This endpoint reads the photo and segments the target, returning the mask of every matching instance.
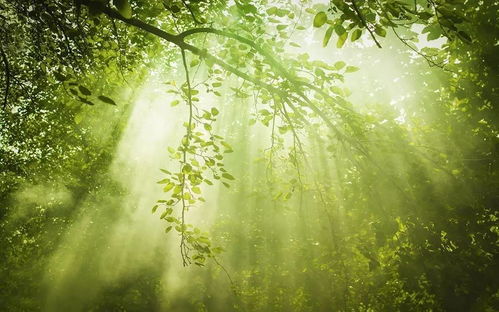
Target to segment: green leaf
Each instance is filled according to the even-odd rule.
[[[211,113],[213,116],[217,116],[219,113],[218,108],[217,110],[214,106],[212,109],[211,107]]]
[[[88,105],[92,105],[93,107],[94,103],[84,98],[80,97],[79,96],[79,100],[84,103]]]
[[[327,30],[324,37],[323,42],[323,47],[326,47],[329,41],[334,30],[334,27],[332,26],[330,26]]]
[[[86,96],[90,96],[91,95],[91,91],[85,87],[81,85],[77,88],[79,88],[79,90],[82,94]]]
[[[132,17],[132,10],[128,0],[113,0],[113,3],[116,7],[118,11],[124,18],[129,19]]]
[[[337,61],[334,65],[334,66],[336,70],[341,70],[344,66],[345,68],[346,63],[343,61]]]
[[[348,37],[348,33],[346,32],[342,34],[339,38],[337,42],[337,48],[342,48]]]
[[[351,41],[353,42],[357,40],[361,37],[362,33],[363,32],[359,29],[354,30],[351,34]]]
[[[74,117],[74,120],[76,124],[80,124],[83,119],[83,115],[84,114],[80,113],[78,115],[77,113]]]
[[[65,76],[58,72],[54,72],[54,76],[57,80],[61,81],[65,81],[68,79]]]
[[[354,66],[347,66],[347,67],[345,71],[346,73],[350,73],[355,72],[359,70],[359,68]]]
[[[313,22],[313,26],[317,28],[318,28],[324,25],[327,21],[327,15],[325,12],[321,11],[322,12],[317,13],[314,18]]]
[[[277,7],[272,7],[266,10],[266,11],[268,15],[275,15],[278,9]]]
[[[169,233],[172,229],[172,226],[169,226],[165,228],[165,233]]]
[[[163,188],[163,192],[167,192],[171,190],[175,185],[176,184],[170,183],[168,184]]]
[[[375,28],[375,33],[380,36],[383,37],[387,36],[386,35],[386,29],[382,27],[377,25]]]
[[[341,36],[346,33],[346,29],[341,25],[336,25],[334,29],[335,29],[336,34],[339,36]]]
[[[116,105],[116,103],[110,98],[103,95],[102,95],[98,97],[98,99],[105,103],[112,105]]]
[[[426,12],[422,11],[424,12],[421,12],[418,14],[420,19],[427,20],[431,18],[432,16],[433,18],[433,14]]]
[[[196,187],[192,187],[192,191],[197,194],[201,194],[201,189],[200,188],[195,186]]]
[[[153,205],[152,212],[153,213],[155,213],[157,209],[159,206],[160,205],[155,205],[154,207]]]
[[[222,174],[222,178],[223,177],[229,180],[235,180],[235,178],[231,175],[230,174],[225,172],[225,173]]]
[[[173,107],[177,106],[180,102],[178,99],[173,101],[170,103],[170,106]]]
[[[472,42],[472,38],[465,32],[463,31],[459,31],[458,34],[459,37],[464,41],[468,43],[471,43]]]
[[[200,60],[198,58],[194,58],[190,63],[190,67],[194,67],[200,63]]]

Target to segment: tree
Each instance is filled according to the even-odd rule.
[[[251,120],[272,128],[269,164],[283,181],[272,180],[279,190],[271,196],[286,203],[296,192],[317,204],[323,218],[311,219],[310,223],[325,226],[330,233],[318,236],[323,264],[336,277],[342,296],[334,297],[334,305],[340,309],[416,310],[421,309],[449,310],[490,308],[496,303],[497,281],[485,278],[496,271],[497,213],[491,208],[497,197],[497,108],[497,43],[499,31],[492,21],[499,4],[493,0],[475,7],[461,1],[332,1],[329,6],[319,5],[307,7],[309,25],[325,29],[323,44],[326,48],[335,36],[337,48],[362,39],[381,48],[390,31],[405,48],[436,69],[420,78],[429,88],[420,92],[420,101],[411,111],[416,116],[425,116],[421,125],[415,121],[405,128],[394,122],[390,111],[376,110],[376,117],[351,104],[346,92],[338,87],[346,75],[358,69],[341,61],[332,65],[311,59],[305,54],[294,56],[285,52],[298,44],[289,41],[290,32],[307,29],[297,23],[299,9],[291,4],[275,5],[262,1],[237,1],[227,8],[227,2],[183,1],[162,2],[118,0],[112,1],[82,0],[71,2],[48,0],[0,2],[2,38],[1,55],[4,69],[2,150],[7,176],[30,177],[29,164],[50,160],[45,166],[65,171],[76,164],[65,160],[66,153],[87,144],[88,159],[100,169],[107,164],[98,154],[99,144],[85,142],[85,130],[72,133],[82,105],[110,104],[110,108],[120,103],[111,93],[117,76],[128,77],[138,68],[146,68],[152,54],[167,64],[174,64],[179,51],[185,83],[180,86],[170,83],[172,93],[179,97],[170,105],[187,104],[185,132],[178,147],[169,149],[170,157],[180,162],[178,172],[164,170],[165,178],[160,181],[167,196],[153,207],[166,222],[165,231],[178,231],[183,264],[205,265],[208,257],[219,263],[216,256],[223,250],[213,245],[207,234],[187,223],[186,212],[203,200],[200,187],[219,179],[228,189],[238,176],[224,168],[224,155],[235,150],[224,138],[213,131],[213,125],[220,113],[220,108],[201,109],[199,94],[221,95],[227,77],[237,77],[240,87],[232,89],[234,99],[246,99],[253,95],[261,107]],[[71,133],[71,139],[37,138],[32,145],[21,145],[46,125]],[[425,33],[430,40],[446,38],[441,48],[418,47],[417,40]],[[207,69],[207,80],[193,86],[192,71],[201,64]],[[336,173],[322,172],[319,163],[333,162]],[[238,289],[239,297],[252,298],[251,290]],[[420,142],[429,142],[433,150],[421,152]],[[351,285],[363,274],[367,276],[365,285]],[[410,68],[424,72],[429,68],[418,63]],[[398,153],[405,164],[399,167],[392,153]],[[434,136],[448,136],[450,143],[440,143]],[[442,86],[431,80],[437,75],[447,82]],[[342,217],[342,206],[352,207],[347,217]],[[100,172],[91,166],[78,175]],[[112,149],[117,140],[109,139],[105,148]],[[27,155],[21,158],[14,148],[21,148]],[[428,110],[441,119],[426,118]],[[4,186],[4,195],[13,192],[10,186]],[[328,305],[325,298],[316,308]],[[428,168],[436,171],[435,175],[424,172]],[[306,223],[300,231],[306,236]],[[90,177],[85,186],[93,185]],[[43,153],[28,153],[38,149]]]

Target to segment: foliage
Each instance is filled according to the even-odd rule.
[[[485,1],[475,4],[459,0],[365,0],[331,1],[328,5],[288,1],[210,1],[76,0],[0,1],[0,15],[3,105],[0,115],[1,182],[0,187],[1,276],[0,307],[7,311],[66,309],[98,311],[119,310],[366,311],[493,311],[499,309],[498,292],[498,164],[499,142],[497,102],[499,93],[499,29],[495,22],[499,1]],[[112,239],[114,219],[134,219],[126,207],[135,205],[133,181],[138,172],[113,174],[135,108],[128,103],[140,98],[130,86],[140,86],[146,76],[154,76],[161,67],[166,93],[173,97],[169,107],[181,113],[178,144],[168,143],[169,164],[159,181],[164,194],[151,209],[163,223],[161,241],[175,238],[184,267],[192,263],[205,268],[185,272],[183,290],[161,278],[163,268],[179,265],[166,259],[165,251],[150,243],[134,244]],[[352,51],[397,50],[404,79],[414,84],[415,94],[405,96],[401,107],[383,93],[372,78],[361,79],[364,68],[373,65],[367,56],[359,68],[340,59],[329,62],[314,59],[296,40],[315,30],[325,50],[348,49]],[[217,218],[209,234],[188,218],[195,213],[208,217],[205,207],[218,205]],[[101,271],[107,257],[119,260],[114,274]],[[85,265],[74,259],[86,251],[96,254]],[[132,250],[154,250],[142,258]],[[148,229],[140,229],[149,240],[155,237]],[[118,266],[128,256],[133,264]]]

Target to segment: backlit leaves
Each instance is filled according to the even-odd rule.
[[[132,16],[132,9],[128,0],[113,0],[113,3],[116,7],[119,13],[125,18],[130,19]]]
[[[333,26],[330,26],[327,30],[323,39],[323,47],[326,47],[329,42],[330,39],[332,34],[333,34],[334,28]]]
[[[313,26],[317,28],[318,28],[324,25],[327,21],[327,15],[325,12],[321,11],[322,12],[317,13],[314,18],[313,22]]]

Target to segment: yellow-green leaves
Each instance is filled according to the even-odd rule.
[[[351,34],[351,41],[353,42],[357,40],[361,37],[362,31],[361,29],[355,29]]]
[[[375,29],[375,33],[380,36],[383,37],[387,36],[386,35],[386,29],[380,26],[376,26]]]
[[[327,30],[324,37],[323,42],[323,47],[326,47],[329,41],[334,30],[334,27],[332,26],[330,26]]]
[[[198,65],[200,62],[199,58],[196,58],[192,59],[190,63],[190,67],[194,67]]]
[[[313,26],[317,28],[318,28],[324,25],[327,21],[327,15],[325,12],[321,11],[322,12],[317,13],[314,18],[313,22]]]
[[[337,42],[337,48],[342,48],[348,37],[348,33],[346,32],[342,34],[339,38]]]
[[[341,25],[336,25],[334,28],[334,29],[336,33],[339,37],[337,43],[337,48],[342,48],[344,44],[348,37],[348,33],[345,28]]]
[[[235,180],[235,178],[231,175],[228,173],[224,172],[223,174],[222,172],[222,177],[223,177],[229,180]]]
[[[347,66],[345,72],[347,73],[351,73],[355,72],[359,70],[359,68],[354,66]]]
[[[129,19],[132,17],[132,10],[128,0],[113,0],[113,3],[116,7],[118,11],[124,18]]]
[[[344,66],[345,68],[346,63],[343,61],[338,61],[334,64],[334,68],[337,70],[341,70]]]

